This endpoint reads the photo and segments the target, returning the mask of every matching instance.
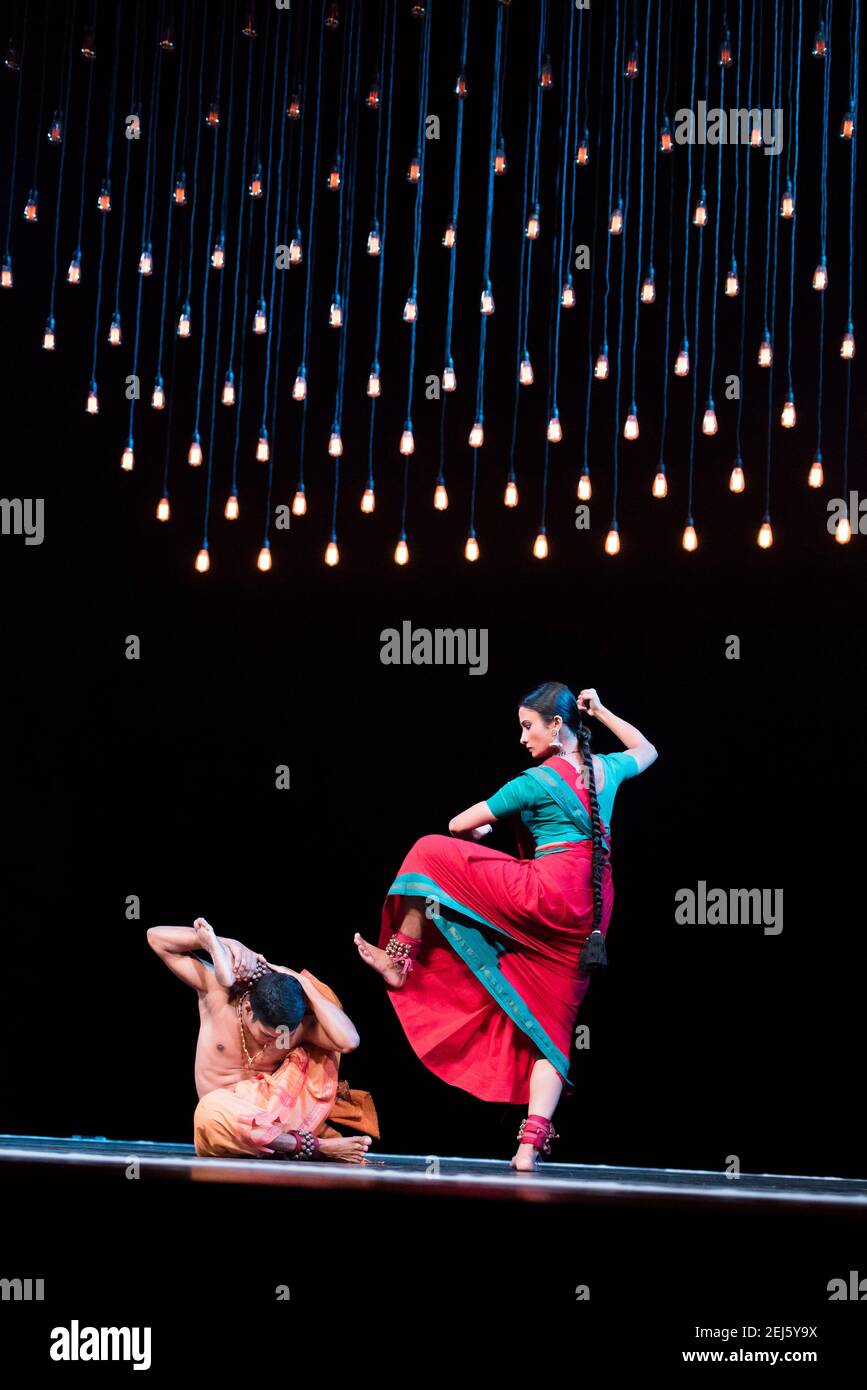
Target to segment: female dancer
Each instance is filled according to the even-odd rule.
[[[484,1100],[530,1104],[527,1118],[521,1123],[513,1168],[530,1171],[556,1135],[551,1119],[565,1084],[567,1095],[575,1089],[567,1069],[575,1017],[593,969],[606,963],[604,943],[614,899],[610,857],[610,822],[615,793],[620,782],[645,770],[657,758],[657,750],[637,729],[602,706],[595,689],[583,689],[577,699],[564,684],[548,681],[524,698],[518,712],[522,744],[540,766],[527,770],[450,821],[451,838],[433,833],[417,840],[405,858],[385,900],[379,946],[354,936],[360,957],[382,975],[400,1021],[416,1054],[434,1074]],[[535,857],[516,857],[479,844],[498,819],[518,811],[535,844]],[[607,726],[628,751],[605,755],[591,754],[591,737],[583,713]]]

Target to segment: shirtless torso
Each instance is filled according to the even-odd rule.
[[[287,1059],[287,1048],[270,1043],[263,1052],[259,1050],[259,1044],[245,1032],[246,1049],[254,1060],[253,1068],[247,1065],[242,1047],[236,1001],[228,992],[217,987],[199,994],[198,1001],[200,1024],[195,1061],[195,1082],[199,1098],[218,1088],[231,1086],[241,1080],[254,1078],[258,1072],[272,1073]],[[315,1020],[311,1010],[305,1014],[296,1046],[303,1045]]]

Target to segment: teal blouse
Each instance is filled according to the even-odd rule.
[[[494,795],[486,798],[491,813],[498,819],[517,812],[539,846],[559,841],[578,841],[591,838],[590,833],[582,835],[575,824],[555,802],[536,778],[525,772],[503,785]],[[596,755],[604,767],[604,785],[597,795],[600,814],[607,829],[611,830],[611,818],[616,791],[621,782],[639,773],[637,758],[625,751],[604,755]]]

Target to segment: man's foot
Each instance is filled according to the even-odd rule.
[[[511,1166],[518,1171],[534,1171],[538,1166],[539,1151],[534,1145],[527,1143],[521,1143],[511,1161]]]
[[[360,933],[356,932],[353,939],[356,944],[360,958],[380,974],[389,988],[402,988],[405,982],[405,976],[403,971],[393,963],[384,950],[372,945],[361,937]]]
[[[363,1163],[368,1149],[372,1141],[369,1135],[354,1135],[345,1137],[321,1139],[318,1156],[325,1159],[338,1160],[353,1163]]]

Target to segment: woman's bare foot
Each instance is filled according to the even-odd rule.
[[[518,1171],[534,1171],[538,1166],[538,1156],[539,1152],[534,1145],[527,1143],[521,1143],[511,1161],[511,1166]]]
[[[320,1140],[319,1156],[333,1160],[340,1160],[352,1163],[363,1163],[368,1149],[372,1141],[369,1135],[353,1135]]]
[[[384,950],[372,945],[361,937],[360,933],[356,932],[353,939],[356,944],[360,958],[380,974],[389,988],[401,988],[405,982],[405,976],[402,970],[391,961]]]

